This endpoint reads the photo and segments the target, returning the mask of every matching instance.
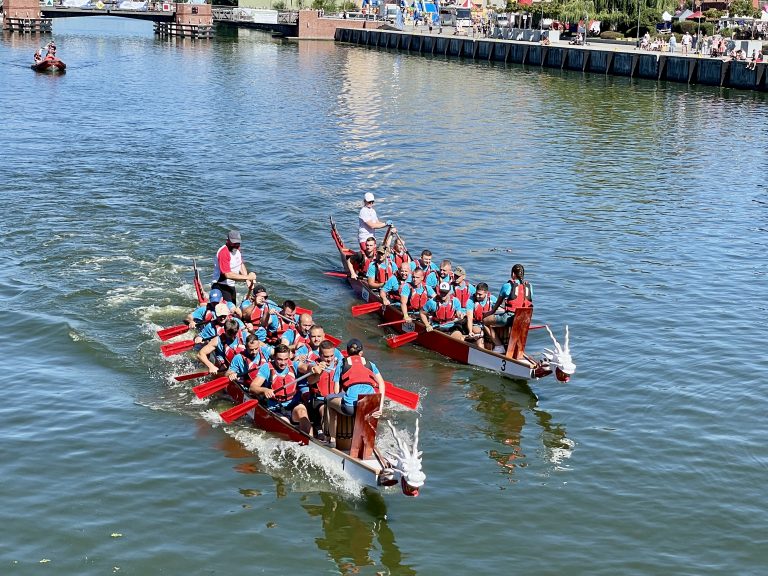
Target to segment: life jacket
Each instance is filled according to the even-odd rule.
[[[428,298],[427,295],[427,290],[425,285],[420,286],[423,290],[420,294],[416,292],[417,288],[411,283],[407,283],[403,282],[400,287],[399,291],[401,298],[403,289],[406,285],[410,285],[411,289],[408,301],[408,311],[419,310],[426,304]]]
[[[473,312],[473,320],[477,322],[482,322],[485,313],[491,310],[492,306],[492,301],[490,295],[486,295],[485,301],[481,303],[474,299],[473,300],[476,304],[481,304],[479,307],[476,305]]]
[[[454,295],[458,298],[462,307],[466,308],[467,303],[470,297],[470,293],[469,284],[465,282],[463,287],[456,284],[452,285]]]
[[[270,314],[269,311],[269,305],[265,302],[261,308],[254,304],[253,309],[250,316],[250,320],[254,326],[258,326],[266,329],[269,323]]]
[[[302,345],[306,344],[308,348],[312,349],[311,348],[309,335],[304,336],[300,334],[296,330],[296,335],[293,344],[294,350],[298,349]]]
[[[259,349],[254,359],[248,361],[247,369],[247,373],[248,383],[252,382],[256,378],[258,371],[263,365],[269,361],[267,357],[263,351],[263,347],[259,347]]]
[[[395,253],[393,254],[395,266],[396,269],[399,269],[403,262],[411,262],[412,260],[410,256],[406,251],[402,253]]]
[[[353,385],[360,384],[370,384],[374,389],[378,389],[378,384],[375,378],[373,371],[368,367],[365,359],[357,354],[346,358],[344,361],[339,381],[341,390],[345,391]]]
[[[532,307],[531,292],[531,285],[526,281],[513,284],[513,288],[510,294],[505,301],[505,310],[508,312],[513,312],[518,308],[527,308]],[[518,289],[522,286],[522,290]]]
[[[393,273],[390,262],[388,259],[383,263],[379,263],[373,262],[375,267],[375,271],[374,280],[379,283],[384,283],[391,277]]]
[[[236,354],[239,354],[245,351],[245,346],[244,339],[242,335],[242,331],[239,330],[232,342],[228,343],[224,342],[224,335],[222,334],[219,336],[221,344],[223,348],[223,355],[229,365]]]
[[[276,335],[278,340],[282,337],[285,332],[293,326],[291,325],[296,325],[297,323],[295,320],[292,322],[283,318],[281,315],[277,315],[278,323],[278,327],[276,331]]]
[[[285,402],[291,400],[294,396],[297,388],[295,371],[292,364],[288,364],[288,373],[284,375],[278,375],[277,371],[272,363],[269,364],[270,374],[270,387],[275,393],[275,399],[279,402]]]
[[[440,300],[436,297],[434,301],[437,306],[437,310],[433,314],[432,320],[437,323],[442,324],[451,321],[455,319],[456,313],[453,303],[453,297],[450,297],[447,303]]]

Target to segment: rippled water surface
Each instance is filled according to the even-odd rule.
[[[518,67],[433,59],[324,43],[282,43],[258,32],[219,37],[214,43],[158,42],[147,23],[95,18],[55,21],[55,38],[69,71],[64,77],[36,76],[27,66],[41,39],[6,35],[0,42],[0,198],[0,299],[6,369],[1,372],[0,573],[18,574],[245,574],[763,574],[768,560],[765,350],[768,207],[764,169],[768,122],[765,95]],[[174,324],[193,304],[190,266],[196,257],[205,275],[228,228],[242,229],[246,259],[274,295],[312,306],[330,334],[360,337],[388,379],[423,393],[420,421],[427,484],[418,499],[371,494],[329,472],[322,459],[239,424],[219,426],[214,403],[199,401],[171,376],[195,368],[190,358],[162,359],[153,331]],[[568,323],[577,373],[567,386],[546,380],[527,386],[458,365],[418,348],[387,349],[373,318],[350,318],[351,295],[342,283],[321,274],[339,266],[326,221],[333,214],[350,242],[363,192],[374,191],[380,216],[394,220],[414,251],[426,246],[497,289],[513,263],[523,262],[536,291],[535,321],[549,323],[560,336]],[[417,414],[390,407],[385,417],[412,431]],[[531,333],[529,351],[549,345],[545,334]]]

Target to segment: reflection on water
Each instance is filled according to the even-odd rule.
[[[553,423],[551,414],[538,408],[534,395],[519,395],[512,396],[508,390],[494,390],[481,384],[474,384],[467,397],[476,401],[476,410],[484,416],[488,424],[485,434],[499,443],[501,448],[489,450],[489,456],[498,463],[502,471],[511,476],[516,468],[527,467],[529,463],[521,445],[524,437],[523,429],[526,423],[526,411],[535,417],[535,422],[540,428],[541,445],[548,468],[559,468],[563,460],[570,457],[574,444],[567,436],[565,426],[558,423]],[[526,398],[525,405],[514,400]]]
[[[359,574],[362,568],[369,567],[380,573],[382,567],[387,568],[390,574],[405,575],[415,575],[416,571],[411,567],[402,563],[402,555],[395,541],[395,537],[386,520],[386,505],[380,493],[366,491],[364,499],[349,501],[335,494],[323,493],[302,498],[302,505],[311,517],[321,517],[324,536],[316,539],[318,548],[327,552],[329,556],[336,564],[341,574]],[[378,560],[372,557],[377,549],[380,554]]]

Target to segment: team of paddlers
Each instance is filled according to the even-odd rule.
[[[195,341],[198,347],[197,356],[211,374],[225,373],[230,381],[239,383],[248,393],[264,402],[269,409],[289,419],[303,431],[335,447],[337,414],[353,415],[359,396],[379,392],[382,399],[379,409],[371,414],[375,419],[381,415],[386,385],[376,365],[363,357],[363,344],[357,339],[350,339],[343,354],[336,346],[341,342],[325,334],[323,327],[315,323],[311,312],[298,307],[294,301],[286,300],[280,305],[270,300],[264,286],[256,283],[256,274],[248,271],[240,251],[241,234],[234,230],[229,232],[225,243],[217,252],[214,263],[213,282],[206,302],[187,316],[186,324],[198,331]],[[239,280],[246,283],[248,291],[241,303],[237,304],[236,284]]]

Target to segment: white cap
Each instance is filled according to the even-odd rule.
[[[451,291],[451,288],[449,283],[445,282],[441,282],[439,285],[438,289],[441,293],[443,292],[447,293]]]
[[[367,202],[371,202],[375,201],[375,197],[373,193],[369,192],[366,192],[364,196],[364,201]]]
[[[230,314],[229,308],[225,302],[220,302],[215,306],[214,311],[217,317],[225,316],[229,316]]]

